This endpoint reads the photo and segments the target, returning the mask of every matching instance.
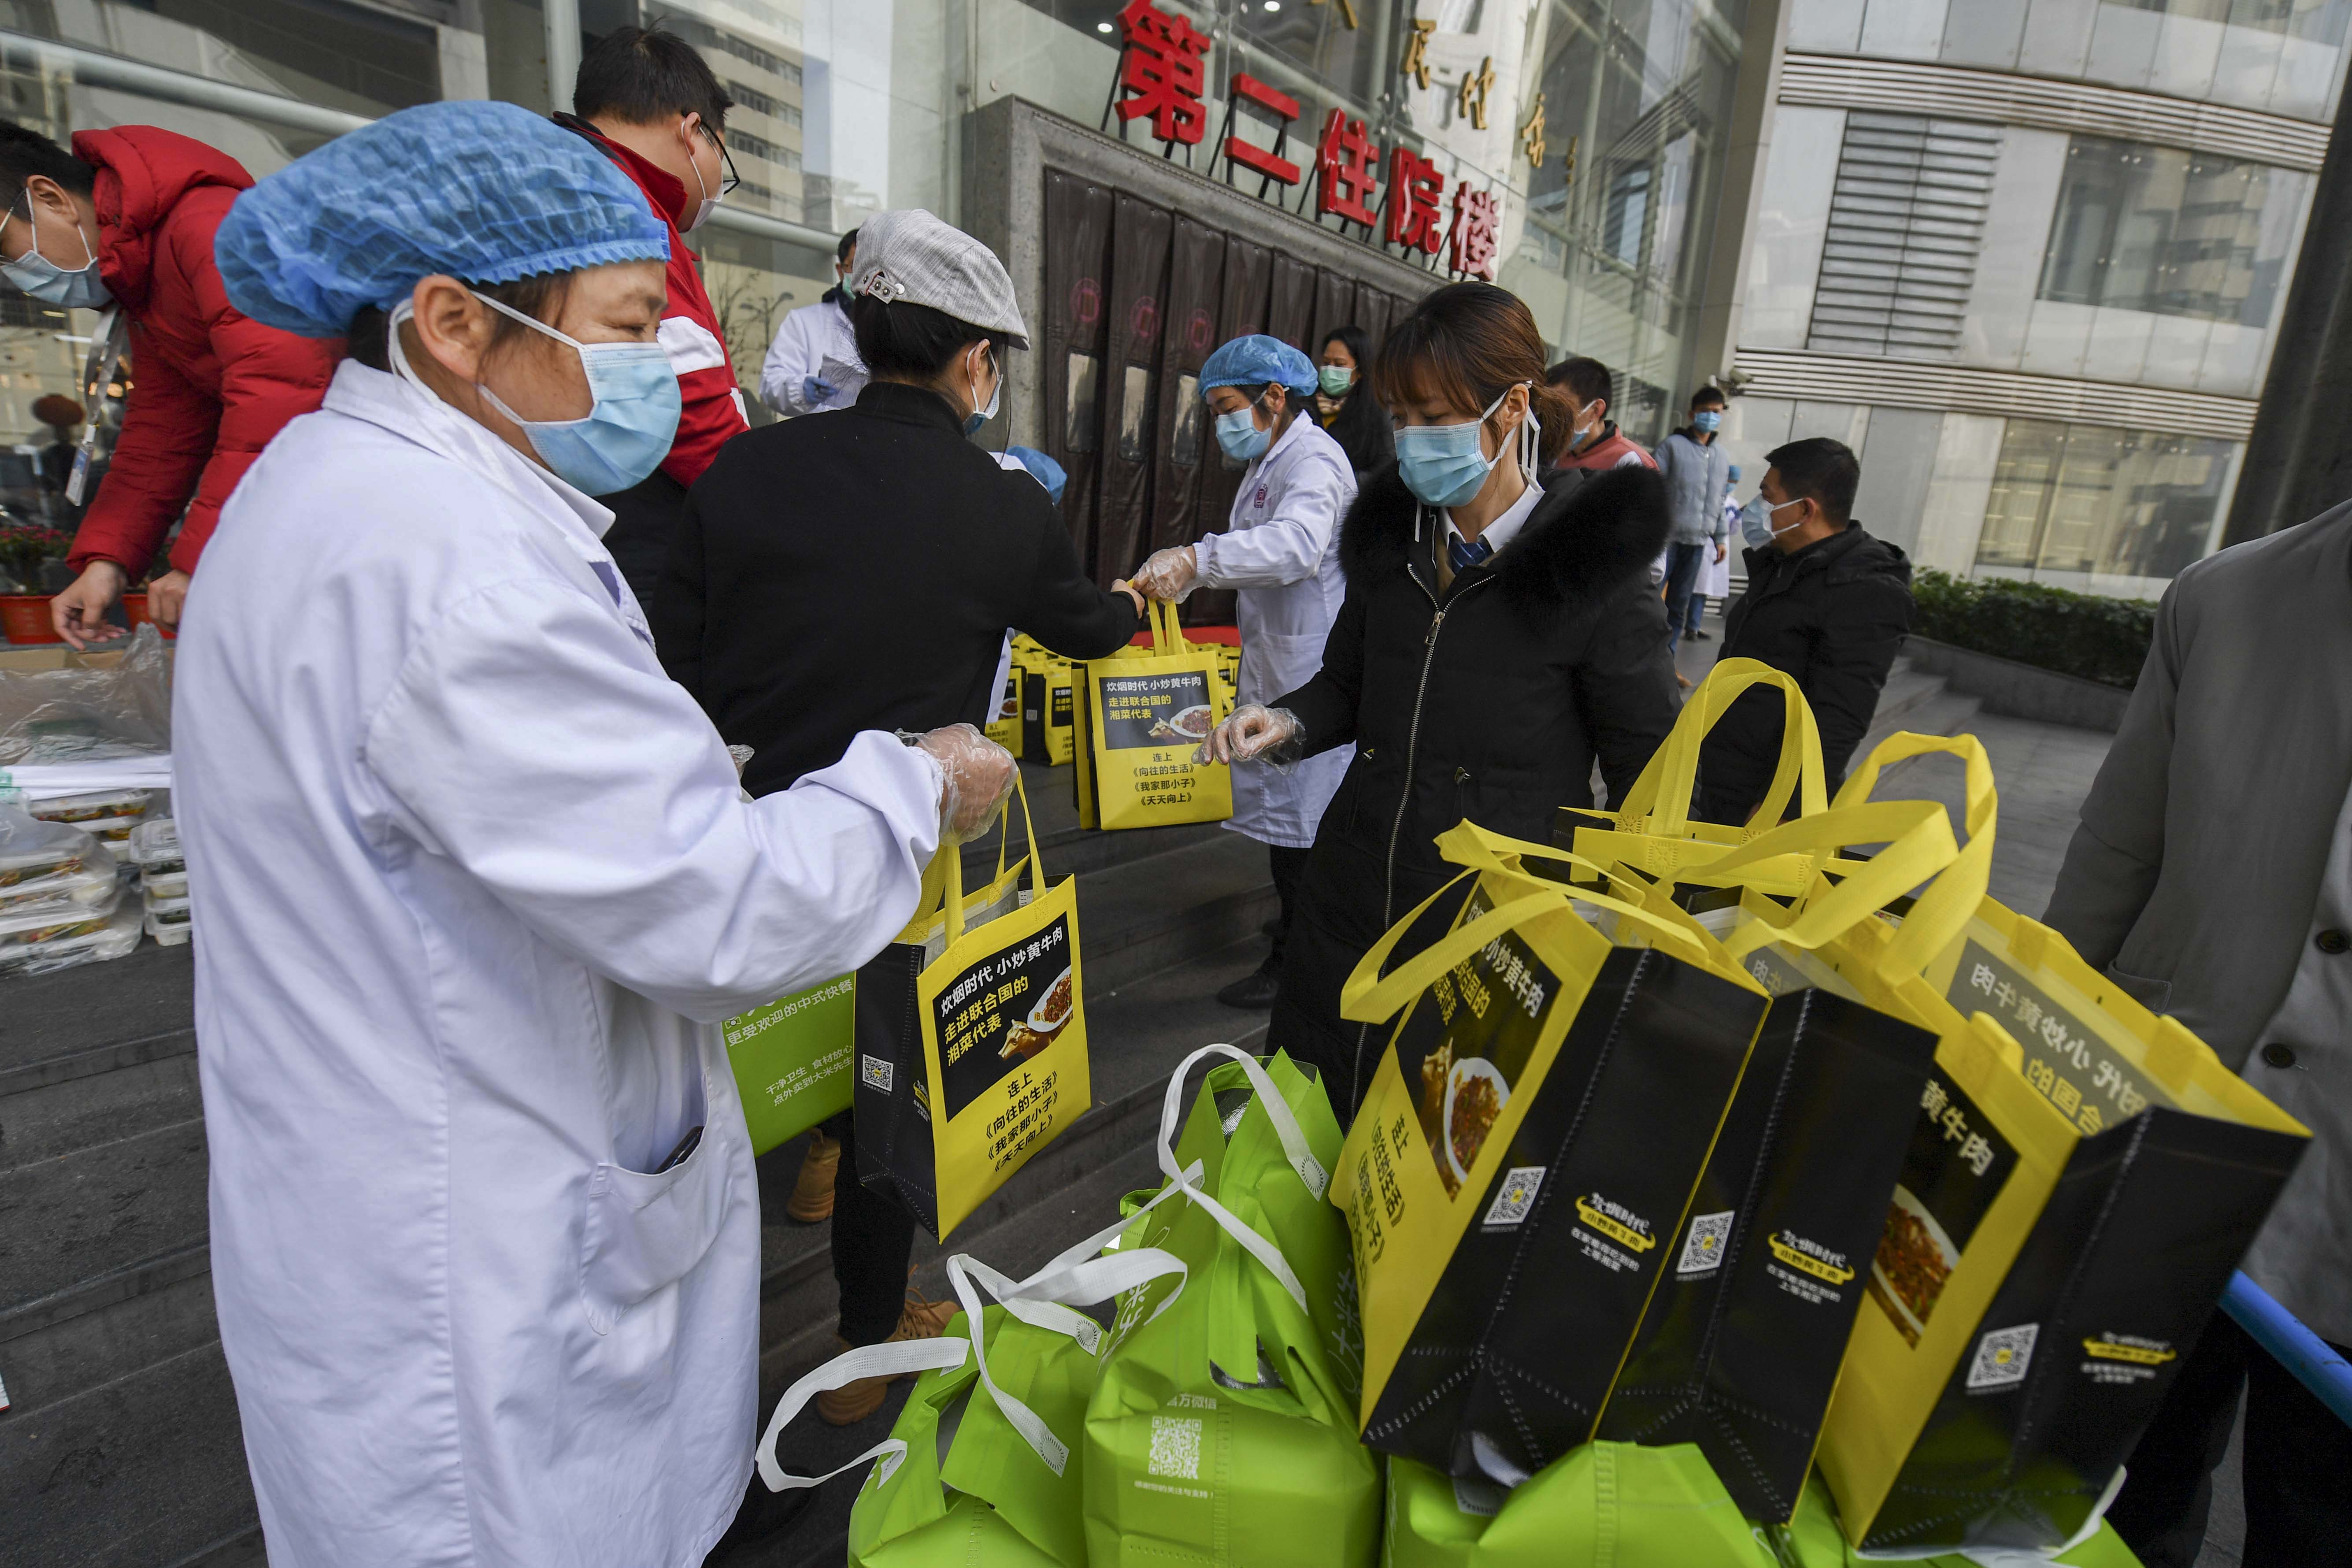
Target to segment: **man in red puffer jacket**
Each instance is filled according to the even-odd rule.
[[[163,129],[136,125],[75,134],[70,153],[31,130],[0,120],[0,276],[45,302],[101,310],[117,305],[126,321],[131,387],[110,466],[81,521],[68,561],[79,576],[51,604],[54,626],[76,647],[121,635],[102,618],[128,584],[145,573],[174,521],[187,512],[166,572],[150,585],[150,613],[167,628],[176,625],[186,585],[228,494],[264,447],[287,422],[319,406],[341,354],[340,344],[303,339],[252,321],[229,306],[214,258],[214,236],[237,194],[255,182],[238,162],[209,145]]]

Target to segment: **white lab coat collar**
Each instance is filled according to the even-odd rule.
[[[613,512],[535,462],[530,461],[481,425],[407,379],[345,359],[339,367],[321,405],[376,425],[483,475],[533,512],[577,524],[592,542],[599,542],[615,519]]]
[[[1521,531],[1542,498],[1543,492],[1539,484],[1530,479],[1520,498],[1504,513],[1487,525],[1479,537],[1496,553],[1504,550]],[[1464,538],[1448,510],[1444,510],[1446,543]]]
[[[1241,488],[1247,490],[1265,470],[1276,462],[1276,458],[1299,443],[1301,427],[1315,422],[1311,407],[1302,405],[1282,434],[1273,441],[1266,451],[1252,461],[1244,472]]]

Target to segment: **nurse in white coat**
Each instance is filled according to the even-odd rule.
[[[1237,693],[1240,703],[1268,702],[1305,683],[1319,670],[1327,638],[1344,596],[1339,528],[1357,492],[1352,467],[1343,449],[1311,416],[1309,399],[1318,386],[1317,370],[1300,351],[1271,336],[1253,335],[1231,340],[1213,352],[1201,371],[1200,386],[1216,418],[1216,438],[1228,457],[1247,463],[1225,532],[1154,554],[1131,582],[1141,593],[1179,600],[1194,588],[1236,589],[1242,654]],[[1297,881],[1322,816],[1354,753],[1347,745],[1285,769],[1238,769],[1233,777],[1234,814],[1226,826],[1267,845],[1280,905],[1271,952],[1258,970],[1219,991],[1219,1001],[1242,1008],[1272,1008]]]
[[[777,331],[761,366],[761,399],[780,415],[788,417],[853,405],[866,378],[846,309],[845,281],[855,265],[857,231],[853,228],[839,238],[835,260],[836,283],[816,303],[790,310]]]
[[[667,237],[633,185],[583,142],[514,105],[477,100],[413,108],[330,143],[241,195],[216,241],[230,301],[271,326],[352,342],[320,410],[287,426],[235,491],[187,608],[175,679],[175,803],[205,939],[195,956],[196,1024],[211,1164],[211,1259],[218,1314],[270,1560],[280,1568],[692,1568],[728,1527],[747,1492],[755,1429],[760,1226],[751,1152],[717,1020],[861,964],[913,913],[921,869],[950,824],[976,822],[1012,765],[965,726],[908,744],[864,734],[840,764],[755,804],[740,795],[718,733],[656,662],[641,612],[598,539],[611,514],[587,497],[634,483],[667,448],[678,397],[657,340]]]

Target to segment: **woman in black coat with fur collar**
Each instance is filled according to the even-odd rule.
[[[1567,430],[1543,378],[1542,342],[1526,305],[1500,288],[1466,282],[1437,290],[1392,331],[1380,359],[1377,391],[1398,421],[1398,463],[1369,480],[1342,526],[1347,592],[1316,678],[1267,708],[1241,710],[1211,739],[1212,751],[1243,765],[1357,743],[1357,756],[1322,819],[1306,870],[1268,1042],[1318,1068],[1344,1121],[1368,1089],[1388,1031],[1342,1020],[1339,989],[1364,953],[1392,924],[1457,873],[1435,850],[1434,837],[1465,817],[1499,833],[1549,844],[1559,807],[1593,805],[1590,779],[1597,759],[1611,799],[1622,798],[1674,724],[1677,694],[1663,607],[1646,575],[1669,528],[1663,482],[1647,468],[1561,476],[1548,493],[1534,481],[1538,448]],[[1452,910],[1441,907],[1399,951],[1398,960],[1441,934]]]

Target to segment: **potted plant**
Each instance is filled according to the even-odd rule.
[[[12,643],[52,643],[61,640],[51,626],[50,594],[39,588],[45,563],[65,557],[70,543],[68,534],[49,526],[0,521],[0,632]]]

